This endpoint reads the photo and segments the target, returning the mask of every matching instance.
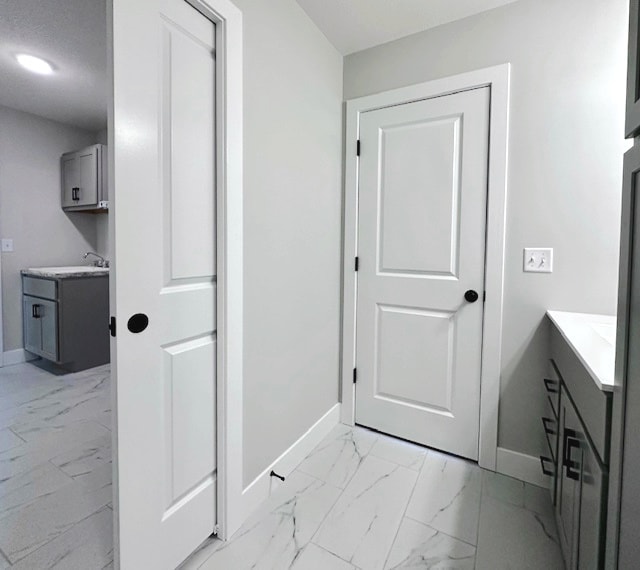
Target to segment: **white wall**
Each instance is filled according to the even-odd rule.
[[[233,0],[243,12],[244,32],[244,230],[245,257],[244,308],[244,482],[246,486],[338,401],[341,226],[342,58],[293,0],[271,0],[267,2]]]
[[[512,62],[512,86],[504,329],[499,438],[499,446],[533,455],[545,450],[540,422],[544,400],[542,386],[548,339],[543,317],[546,308],[614,314],[616,306],[626,60],[627,0],[521,0],[516,3],[345,57],[344,94],[347,99],[506,62]],[[522,273],[522,248],[548,246],[555,248],[554,273],[548,276]]]
[[[14,239],[14,253],[2,253],[2,278],[4,351],[22,348],[22,315],[20,270],[27,267],[83,264],[82,255],[88,250],[95,250],[97,245],[96,216],[91,214],[68,214],[62,211],[60,205],[60,156],[64,153],[94,143],[94,134],[40,117],[0,106],[0,236]]]

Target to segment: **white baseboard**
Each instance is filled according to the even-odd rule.
[[[497,454],[496,471],[500,473],[526,482],[541,487],[548,488],[552,479],[545,475],[542,472],[539,458],[503,448],[498,447]]]
[[[243,522],[282,484],[277,478],[269,476],[272,470],[286,478],[329,433],[339,423],[340,413],[340,403],[337,403],[326,413],[305,433],[245,488],[242,495]]]
[[[28,352],[23,349],[16,349],[12,350],[3,352],[2,366],[9,366],[26,362],[34,360],[38,357]]]

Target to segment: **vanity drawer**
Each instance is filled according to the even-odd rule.
[[[22,276],[23,290],[23,294],[46,299],[49,299],[55,301],[57,298],[57,280],[44,279],[26,276]]]
[[[560,402],[560,375],[553,361],[549,360],[546,377],[543,380],[545,391],[549,404],[556,419],[557,420],[559,416]]]
[[[552,326],[551,337],[552,361],[560,375],[562,384],[566,387],[568,394],[578,412],[585,427],[602,462],[607,465],[609,461],[609,429],[611,413],[611,404],[610,395],[600,390],[575,353],[564,340],[556,328]]]
[[[541,419],[542,425],[545,435],[551,456],[555,464],[557,462],[558,454],[558,438],[559,424],[557,416],[554,414],[550,399],[547,399],[547,404],[545,414]]]

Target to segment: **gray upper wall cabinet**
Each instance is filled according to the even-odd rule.
[[[88,211],[95,212],[106,211],[108,207],[107,164],[107,149],[105,145],[97,144],[78,151],[66,153],[61,157],[61,206],[64,211]]]
[[[629,48],[627,89],[626,122],[625,131],[627,138],[631,138],[640,135],[640,45],[639,38],[640,16],[640,0],[630,0],[630,7]]]

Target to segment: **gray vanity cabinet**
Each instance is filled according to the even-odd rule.
[[[76,371],[101,365],[109,362],[110,340],[108,329],[109,312],[108,275],[77,277],[46,278],[23,274],[23,337],[25,350],[53,362],[70,371]]]
[[[96,144],[75,152],[65,153],[61,159],[62,186],[61,197],[62,209],[68,211],[102,211],[108,209],[107,184],[106,180],[107,166],[106,160],[107,154],[105,145]]]
[[[24,329],[24,338],[25,350],[51,360],[57,360],[58,350],[57,317],[57,304],[53,301],[34,297],[24,294],[23,299]]]
[[[556,327],[552,325],[551,336],[552,359],[544,384],[548,405],[542,423],[550,452],[541,458],[543,472],[551,478],[550,485],[562,551],[568,570],[599,570],[604,568],[604,553],[606,534],[606,506],[608,491],[609,447],[611,415],[611,392],[602,391],[593,380],[577,355],[564,339]]]
[[[561,544],[568,569],[595,570],[603,568],[604,526],[604,507],[606,499],[606,468],[602,465],[573,404],[566,393],[562,401],[560,439],[562,443],[562,452],[558,464],[558,499],[556,505],[556,517]]]

